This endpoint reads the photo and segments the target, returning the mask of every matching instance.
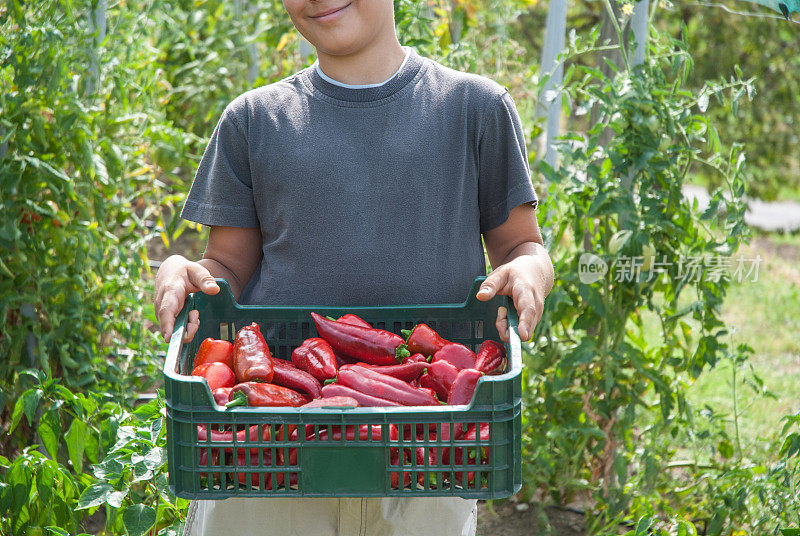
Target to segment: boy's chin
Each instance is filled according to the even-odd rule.
[[[350,38],[339,38],[334,37],[326,39],[318,39],[310,43],[317,49],[318,53],[322,53],[333,56],[345,56],[358,53],[368,46],[368,40],[362,40]]]

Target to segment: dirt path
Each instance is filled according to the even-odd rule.
[[[547,534],[545,528],[539,521],[539,517],[536,507],[532,505],[520,512],[517,505],[510,502],[494,505],[494,513],[487,508],[484,502],[479,502],[478,528],[476,536],[535,536]],[[551,535],[562,536],[585,536],[585,531],[584,515],[551,507],[547,507],[545,511],[551,530]]]

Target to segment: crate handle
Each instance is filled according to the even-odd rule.
[[[509,361],[510,369],[507,374],[514,375],[522,370],[521,341],[518,332],[518,326],[519,320],[517,311],[511,298],[505,297],[505,306],[507,310],[508,318],[509,338],[508,349],[510,350]]]
[[[163,372],[167,375],[174,378],[178,374],[177,365],[177,361],[180,355],[183,344],[183,336],[189,313],[194,307],[194,298],[191,294],[186,300],[182,309],[176,318],[168,349]]]

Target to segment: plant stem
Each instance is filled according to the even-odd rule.
[[[630,71],[631,69],[626,46],[625,45],[623,33],[609,0],[604,0],[604,6],[617,34],[620,52],[622,58],[625,65],[626,70]]]
[[[739,424],[738,399],[737,392],[737,378],[736,369],[737,365],[735,355],[732,358],[732,385],[733,407],[733,416],[734,422],[737,453],[737,457],[741,462],[741,446]]]

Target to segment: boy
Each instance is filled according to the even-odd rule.
[[[354,305],[461,302],[474,277],[485,274],[482,235],[493,269],[477,296],[486,301],[498,293],[511,296],[520,314],[520,338],[528,339],[541,316],[544,298],[553,285],[553,268],[542,242],[535,215],[537,197],[531,186],[522,130],[511,98],[502,87],[484,78],[451,70],[400,46],[395,31],[392,0],[284,0],[284,5],[298,31],[317,48],[318,63],[282,81],[244,93],[226,108],[209,142],[181,216],[212,227],[204,258],[196,263],[175,255],[164,261],[157,275],[155,305],[163,335],[168,339],[177,313],[189,292],[218,293],[213,277],[225,278],[241,303]],[[193,502],[187,521],[185,534],[363,535],[472,535],[476,528],[476,501],[457,498],[347,499],[235,499]],[[192,311],[186,337],[190,341],[198,327],[197,311]],[[508,338],[505,311],[500,310],[496,321],[502,336]]]

